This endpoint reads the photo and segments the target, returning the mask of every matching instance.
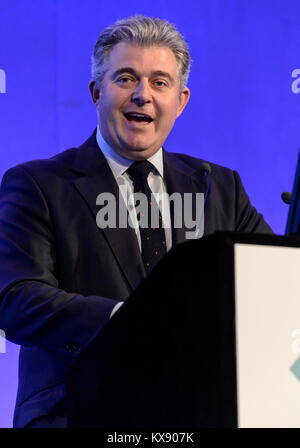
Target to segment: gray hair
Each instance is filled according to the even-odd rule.
[[[191,59],[188,47],[181,33],[177,30],[175,26],[167,21],[157,18],[140,15],[131,17],[116,21],[114,24],[106,28],[99,36],[95,45],[92,60],[92,77],[98,86],[100,86],[107,70],[106,63],[113,47],[120,42],[126,42],[142,46],[149,46],[156,45],[165,46],[171,49],[176,57],[178,74],[180,81],[180,86],[181,92],[186,85],[190,71]]]

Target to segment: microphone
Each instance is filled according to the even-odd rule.
[[[198,236],[199,229],[203,219],[204,211],[211,185],[210,179],[210,175],[212,171],[212,169],[210,165],[206,162],[202,162],[200,168],[200,173],[205,177],[206,181],[207,188],[205,193],[202,210],[200,214],[194,235],[194,240],[198,238],[197,234]],[[204,228],[203,231],[204,233]]]
[[[206,203],[211,184],[210,179],[210,175],[212,171],[212,169],[210,165],[206,162],[202,162],[200,168],[200,170],[201,174],[205,177],[207,185],[207,187],[204,200],[204,205]]]
[[[209,173],[210,175],[212,170],[210,165],[206,162],[202,162],[200,169],[201,174],[205,176],[209,175]]]
[[[287,204],[290,204],[291,203],[292,193],[290,192],[283,192],[281,195],[282,200]]]

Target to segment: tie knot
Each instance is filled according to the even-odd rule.
[[[152,163],[147,160],[142,160],[144,161],[137,161],[132,164],[127,170],[127,172],[134,181],[134,179],[143,178],[147,178],[149,174],[153,169],[153,167]]]

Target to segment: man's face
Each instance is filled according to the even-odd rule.
[[[177,117],[181,114],[189,98],[189,89],[185,88],[180,94],[180,83],[177,72],[177,67],[175,55],[169,48],[161,46],[142,47],[120,42],[112,49],[107,62],[107,70],[99,91],[93,80],[90,85],[92,96],[98,112],[99,127],[103,137],[111,147],[121,155],[130,159],[139,160],[147,158],[154,154],[163,144],[171,130]]]

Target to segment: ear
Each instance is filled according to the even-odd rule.
[[[188,102],[190,97],[190,91],[186,86],[183,91],[180,94],[179,101],[179,105],[177,111],[176,118],[178,118],[180,116]]]
[[[90,90],[93,102],[96,105],[94,106],[98,106],[100,95],[100,91],[96,84],[95,80],[92,80],[89,84],[89,90]]]

